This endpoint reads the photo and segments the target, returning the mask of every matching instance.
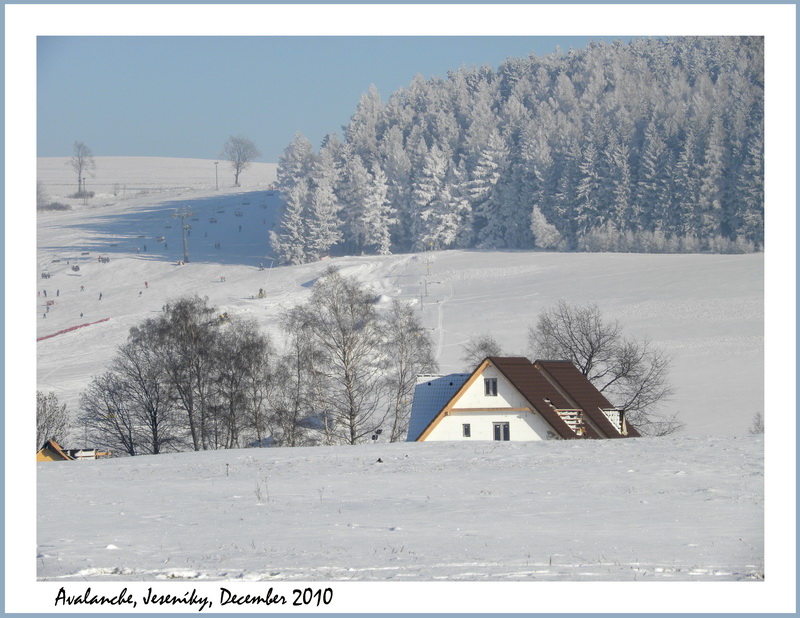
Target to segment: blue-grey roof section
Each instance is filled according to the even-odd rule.
[[[408,433],[407,441],[416,441],[436,416],[472,374],[450,374],[445,376],[420,376],[415,388]]]

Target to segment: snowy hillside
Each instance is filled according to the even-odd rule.
[[[416,303],[434,341],[441,372],[463,371],[461,347],[472,334],[492,333],[509,353],[527,354],[527,331],[542,310],[562,299],[575,304],[596,303],[609,318],[619,318],[629,335],[649,338],[674,356],[672,378],[676,393],[669,409],[678,411],[689,435],[740,435],[746,432],[756,412],[764,412],[764,255],[666,255],[450,251],[408,255],[349,257],[292,267],[273,267],[266,236],[279,217],[279,198],[266,187],[273,178],[266,164],[243,174],[243,188],[214,187],[199,182],[202,167],[213,168],[213,161],[97,158],[97,174],[118,164],[119,171],[107,174],[104,187],[115,178],[127,178],[131,187],[148,183],[161,188],[118,199],[106,192],[68,211],[42,211],[37,216],[36,329],[37,345],[37,389],[55,392],[76,414],[79,394],[125,340],[128,331],[176,296],[197,293],[229,313],[251,316],[275,334],[278,313],[308,297],[310,285],[331,262],[373,287],[384,300],[395,297]],[[39,160],[40,178],[50,199],[63,202],[69,176],[65,160]],[[178,209],[190,207],[189,265],[175,265],[183,256]],[[91,325],[53,337],[48,336],[85,324]],[[264,299],[254,298],[262,287],[267,293]],[[247,186],[261,178],[264,185]]]

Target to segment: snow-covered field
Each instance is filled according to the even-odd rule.
[[[506,443],[411,443],[284,449],[259,449],[150,456],[68,464],[40,464],[38,471],[37,576],[45,581],[106,581],[225,580],[251,582],[348,581],[758,581],[764,577],[763,442],[761,435],[736,438],[675,438],[579,442]]]
[[[355,447],[231,451],[37,466],[36,578],[50,582],[85,580],[294,581],[390,580],[395,581],[696,581],[779,579],[764,561],[764,441],[746,433],[756,411],[779,426],[775,411],[764,409],[764,256],[584,254],[453,251],[411,255],[347,257],[302,266],[273,268],[266,239],[280,212],[277,198],[269,189],[275,167],[244,172],[241,188],[214,187],[213,161],[127,159],[100,181],[101,171],[113,162],[97,158],[96,197],[70,211],[38,213],[35,308],[24,302],[13,308],[36,333],[36,389],[55,392],[76,415],[80,393],[112,357],[130,328],[161,309],[167,299],[191,292],[206,296],[224,312],[252,317],[278,338],[277,315],[309,295],[311,284],[330,262],[372,286],[378,295],[415,302],[433,338],[442,372],[462,371],[461,346],[472,334],[492,333],[509,353],[526,353],[527,327],[535,323],[538,312],[562,299],[575,304],[597,303],[609,318],[619,318],[630,335],[649,338],[673,354],[673,408],[687,427],[682,435],[666,439],[544,444],[381,444]],[[73,191],[63,160],[39,160],[39,179],[52,200]],[[190,207],[189,264],[177,266],[183,255],[176,209]],[[749,598],[760,597],[762,584],[749,584]],[[83,446],[79,427],[69,448]],[[413,601],[401,599],[391,610],[401,611]],[[463,590],[460,599],[474,599],[475,591]],[[664,611],[676,599],[664,594]]]

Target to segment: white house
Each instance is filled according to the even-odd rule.
[[[528,441],[552,439],[633,437],[640,435],[626,421],[623,413],[615,409],[576,367],[568,361],[537,361],[533,363],[523,357],[488,357],[470,374],[452,374],[445,376],[421,376],[416,385],[407,441],[470,440]]]

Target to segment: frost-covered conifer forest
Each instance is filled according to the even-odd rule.
[[[678,37],[591,44],[587,49],[507,60],[498,67],[461,67],[428,81],[420,76],[384,100],[374,87],[363,94],[340,139],[334,128],[317,150],[299,133],[286,149],[279,165],[279,183],[289,207],[278,231],[273,234],[273,245],[284,263],[313,261],[338,246],[348,253],[380,253],[458,248],[646,252],[751,252],[763,249],[764,194],[763,177],[764,41],[761,37]]]

